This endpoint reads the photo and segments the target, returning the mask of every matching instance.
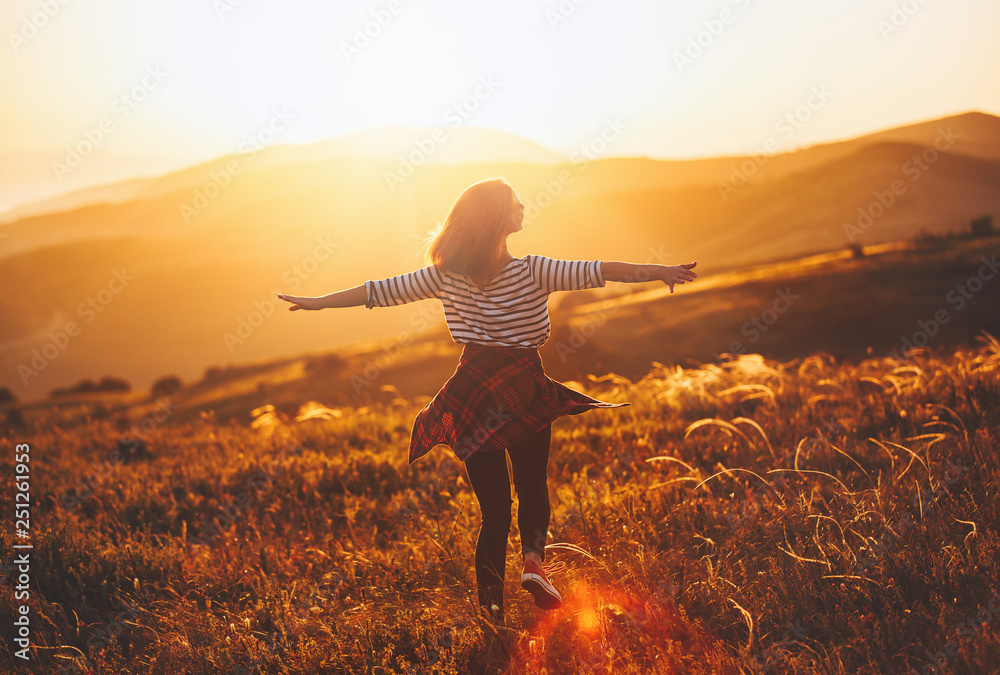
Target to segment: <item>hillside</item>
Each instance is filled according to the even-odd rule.
[[[1000,160],[988,158],[999,120],[976,114],[935,121],[893,134],[847,142],[833,159],[772,178],[756,180],[723,197],[716,182],[727,179],[729,160],[709,160],[717,169],[684,176],[683,164],[640,159],[612,159],[556,164],[500,163],[423,166],[393,189],[384,176],[398,167],[390,161],[315,158],[333,153],[329,148],[294,150],[313,157],[308,161],[282,160],[288,148],[274,147],[253,158],[225,158],[141,184],[138,198],[31,216],[0,226],[0,283],[19,292],[0,297],[0,368],[7,374],[0,382],[22,397],[34,398],[80,379],[116,375],[143,389],[165,371],[195,380],[208,366],[283,358],[441,324],[440,306],[423,305],[374,311],[356,308],[303,321],[273,305],[275,291],[316,295],[405,272],[424,265],[416,254],[425,233],[444,216],[457,195],[470,183],[495,174],[507,177],[529,209],[524,231],[511,238],[511,251],[518,256],[531,252],[562,258],[674,263],[697,259],[702,278],[749,265],[845,248],[850,240],[845,228],[898,180],[906,189],[856,241],[867,246],[929,233],[965,230],[971,217],[1000,213]],[[27,381],[17,373],[72,320],[81,333]],[[961,129],[962,138],[915,175],[912,162],[935,128]],[[107,291],[120,271],[135,278],[119,294]],[[100,295],[107,302],[88,310],[88,302]],[[982,150],[962,155],[970,143]],[[240,173],[227,173],[235,160]]]
[[[806,353],[821,353],[846,361],[903,352],[916,345],[939,351],[977,343],[985,334],[1000,335],[1000,273],[987,281],[967,299],[959,291],[972,277],[987,276],[1000,248],[1000,235],[991,238],[946,240],[917,247],[907,244],[872,247],[861,260],[840,252],[735,270],[679,287],[675,293],[655,284],[608,287],[594,291],[553,294],[551,303],[552,334],[540,351],[548,375],[559,381],[588,383],[592,373],[611,373],[635,382],[662,364],[723,363],[742,354],[756,353],[781,361],[792,361]],[[392,337],[277,359],[266,359],[235,365],[214,364],[169,397],[174,420],[195,420],[207,414],[248,424],[255,409],[270,404],[290,415],[307,400],[338,407],[391,402],[397,398],[427,402],[455,370],[462,347],[453,342],[443,325],[431,324],[424,330],[411,329]],[[81,395],[22,402],[21,412],[29,422],[50,414],[55,402],[67,421],[79,418],[95,402],[108,411],[128,409],[141,417],[163,403],[141,390],[128,395]],[[150,346],[118,344],[124,358],[139,358]],[[173,374],[157,359],[149,360],[151,379]],[[295,313],[294,318],[313,322],[325,313]],[[335,317],[347,310],[325,311]]]

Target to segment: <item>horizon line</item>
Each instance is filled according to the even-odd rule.
[[[0,217],[20,208],[41,204],[76,193],[135,180],[156,180],[230,157],[238,153],[230,153],[193,160],[177,160],[184,163],[155,174],[135,174],[78,185],[40,200],[32,200],[10,204],[7,208],[0,209]],[[938,117],[918,119],[886,127],[881,127],[846,137],[822,140],[806,145],[800,145],[771,154],[775,156],[786,155],[822,146],[854,141],[865,137],[903,128],[966,115],[978,114],[1000,119],[1000,112],[995,113],[980,109],[967,109]],[[469,162],[433,162],[438,166],[457,166],[486,163],[506,164],[510,163],[555,165],[571,161],[572,157],[528,137],[509,131],[488,127],[462,124],[458,129],[479,130],[512,136],[533,144],[543,150],[562,159],[556,162],[543,162],[519,160],[489,160]],[[352,135],[376,129],[392,128],[422,130],[444,129],[456,127],[423,126],[404,124],[383,124],[356,129],[337,135],[299,143],[283,143],[264,146],[260,151],[282,148],[305,148],[322,143],[340,140]],[[622,155],[611,155],[599,158],[593,161],[616,160],[642,160],[660,162],[692,162],[731,159],[751,156],[752,153],[686,156]],[[374,156],[348,156],[343,159],[353,158],[358,160],[383,161]]]

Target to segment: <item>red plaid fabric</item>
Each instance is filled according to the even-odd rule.
[[[463,463],[474,453],[506,449],[509,445],[536,433],[560,416],[580,414],[594,408],[614,408],[632,405],[601,401],[569,388],[545,375],[538,349],[466,343],[456,371],[432,400],[417,415],[412,429],[408,464],[412,463],[440,444],[448,445]]]

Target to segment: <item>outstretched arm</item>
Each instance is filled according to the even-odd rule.
[[[657,280],[662,281],[671,288],[669,292],[673,293],[675,284],[682,284],[686,282],[692,282],[698,275],[691,270],[696,266],[696,262],[672,266],[656,264],[638,264],[616,261],[602,261],[601,265],[602,275],[606,281],[616,281],[632,283],[638,283]]]
[[[300,310],[317,310],[325,308],[336,308],[358,306],[365,306],[367,299],[365,283],[352,288],[317,297],[304,297],[288,295],[279,293],[278,298],[294,304],[289,307],[289,311]]]

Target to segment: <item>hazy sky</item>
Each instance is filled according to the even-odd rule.
[[[106,129],[94,153],[152,159],[180,166],[232,152],[268,125],[278,109],[292,120],[274,135],[274,143],[304,143],[379,124],[483,126],[513,132],[566,154],[593,140],[612,118],[626,129],[608,147],[607,154],[678,158],[750,152],[773,136],[786,149],[970,110],[1000,114],[1000,3],[995,0],[837,0],[716,0],[705,2],[622,0],[513,0],[503,3],[415,0],[328,2],[298,0],[5,0],[0,68],[0,153],[41,153],[50,165],[104,122]],[[800,116],[794,125],[778,125],[787,114]],[[139,172],[151,163],[136,159]]]

